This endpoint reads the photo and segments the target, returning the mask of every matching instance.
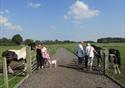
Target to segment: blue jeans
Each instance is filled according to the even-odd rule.
[[[78,64],[82,64],[83,61],[83,57],[78,57]]]

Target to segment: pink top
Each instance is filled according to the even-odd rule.
[[[50,57],[48,53],[47,54],[47,50],[44,46],[42,50],[42,55],[44,59],[50,59]]]

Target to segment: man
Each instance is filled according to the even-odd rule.
[[[86,49],[86,54],[88,58],[88,66],[90,70],[91,72],[92,70],[92,68],[94,56],[94,51],[96,53],[95,49],[88,43]]]
[[[85,51],[83,47],[84,42],[82,40],[79,45],[78,43],[77,53],[78,61],[79,66],[81,64],[82,64],[85,54]]]

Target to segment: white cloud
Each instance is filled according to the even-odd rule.
[[[96,16],[100,15],[99,14],[99,10],[93,10],[88,7],[88,5],[81,1],[77,0],[74,4],[70,6],[70,10],[66,13],[68,14],[64,16],[64,19],[67,19],[68,18],[73,20],[77,22],[81,22],[85,20],[86,19]]]
[[[48,28],[52,29],[56,29],[56,27],[52,25]]]
[[[0,11],[0,15],[8,14],[10,11],[8,9],[4,9],[6,10]]]
[[[27,4],[33,8],[38,8],[42,5],[40,3],[36,3],[30,2]]]
[[[2,25],[8,22],[8,19],[6,17],[0,16],[0,25]]]
[[[14,24],[10,22],[9,22],[8,18],[0,15],[0,26],[3,26],[7,28],[8,29],[14,30],[21,31],[23,30],[21,26],[19,25]]]
[[[64,19],[68,19],[68,16],[64,15]]]

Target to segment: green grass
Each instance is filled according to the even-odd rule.
[[[24,77],[18,76],[13,79],[14,80],[9,81],[9,88],[14,88],[15,85],[20,81],[22,81],[20,80]]]
[[[3,84],[3,76],[4,75],[0,74],[0,86]],[[2,87],[0,87],[0,88],[1,88]]]
[[[22,81],[20,80],[24,77],[20,76],[17,76],[15,77],[11,75],[10,74],[8,79],[10,80],[9,83],[9,88],[14,88],[15,85],[20,81]],[[3,79],[3,75],[0,75],[0,85],[2,87],[0,87],[1,88],[4,88],[4,86],[2,86],[1,85],[3,85],[4,81]],[[14,78],[13,79],[13,77],[14,77]],[[12,79],[12,80],[11,81],[11,79]]]

